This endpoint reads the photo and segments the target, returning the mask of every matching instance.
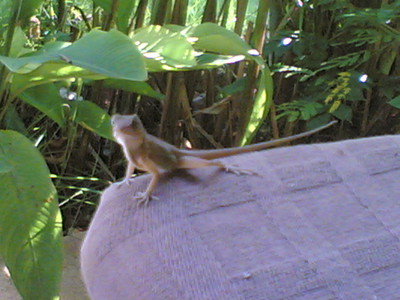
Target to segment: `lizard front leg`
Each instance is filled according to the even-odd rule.
[[[119,183],[122,184],[127,184],[129,187],[130,183],[130,179],[132,175],[135,170],[135,164],[131,163],[133,162],[128,161],[128,166],[127,164],[126,172],[124,180]]]
[[[160,176],[160,175],[157,171],[156,173],[152,173],[152,177],[150,182],[145,192],[139,192],[133,199],[138,201],[138,205],[143,204],[143,205],[147,205],[150,200],[155,199],[153,200],[158,200],[158,197],[152,195],[152,193],[154,190],[159,180]]]

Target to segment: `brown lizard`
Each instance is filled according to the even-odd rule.
[[[210,166],[216,166],[222,168],[228,172],[232,172],[238,175],[245,174],[254,174],[254,172],[227,165],[219,161],[210,160],[244,153],[256,151],[280,145],[301,138],[308,136],[327,128],[338,122],[334,121],[315,129],[295,135],[283,138],[251,145],[240,147],[210,150],[188,150],[180,149],[152,135],[147,133],[140,119],[136,114],[130,115],[124,115],[114,114],[111,119],[114,137],[122,147],[128,163],[125,178],[121,183],[130,184],[129,180],[135,169],[136,168],[153,174],[151,180],[145,192],[138,193],[135,198],[141,203],[147,204],[151,198],[158,199],[152,193],[156,186],[163,171],[171,171],[177,169],[189,169]]]

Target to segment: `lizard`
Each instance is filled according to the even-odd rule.
[[[125,183],[130,186],[130,178],[136,168],[149,173],[153,176],[145,192],[139,192],[134,198],[140,204],[146,205],[151,199],[158,199],[152,194],[160,178],[162,172],[178,169],[190,169],[211,166],[215,166],[238,175],[245,174],[255,174],[255,172],[238,168],[233,166],[229,166],[222,162],[212,160],[215,159],[250,152],[257,151],[272,147],[281,145],[313,134],[329,127],[338,121],[332,121],[327,124],[312,130],[291,136],[265,142],[239,147],[209,150],[187,150],[178,148],[148,133],[137,114],[127,115],[114,114],[111,118],[111,122],[113,135],[116,140],[121,146],[128,163],[126,169],[125,179],[120,184]]]

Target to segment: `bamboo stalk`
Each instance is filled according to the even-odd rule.
[[[369,112],[372,96],[372,90],[370,89],[367,90],[367,95],[364,107],[362,120],[361,127],[361,134],[363,137],[366,133],[367,126],[368,124]]]
[[[259,66],[254,62],[250,62],[247,74],[248,80],[248,84],[244,93],[244,99],[242,99],[240,119],[239,120],[239,128],[235,143],[236,145],[240,144],[242,140],[250,119],[251,114],[253,107],[256,84],[259,72]],[[267,18],[268,6],[267,1],[263,0],[260,0],[253,34],[251,40],[251,45],[261,53],[263,47],[266,30],[266,22]]]
[[[111,10],[103,27],[103,28],[105,31],[109,31],[110,30],[112,25],[114,24],[116,15],[117,15],[117,11],[119,3],[119,0],[113,0],[112,3]]]
[[[216,23],[216,16],[217,8],[217,4],[215,0],[207,0],[203,16],[202,21],[202,23],[209,22]]]
[[[218,20],[220,20],[220,25],[224,27],[226,27],[227,21],[229,15],[229,11],[231,3],[231,0],[224,0],[223,4],[222,4],[220,12],[218,16]]]
[[[134,26],[135,29],[143,27],[146,13],[146,9],[148,5],[148,0],[140,0],[136,11],[136,22]],[[132,23],[130,24],[133,24],[133,20],[132,18]],[[132,28],[133,26],[134,25],[129,26]]]
[[[186,24],[187,15],[188,5],[188,0],[176,0],[174,6],[173,10],[171,23],[173,24],[184,25]]]
[[[234,31],[236,33],[241,36],[243,28],[246,15],[247,8],[248,4],[248,0],[237,0],[236,13],[236,21]]]
[[[64,27],[66,20],[67,13],[66,9],[66,5],[65,0],[58,0],[57,2],[58,6],[57,13],[57,24],[58,30],[62,32],[64,29]]]
[[[171,0],[155,0],[153,4],[152,10],[151,23],[151,24],[156,25],[162,25],[165,23],[167,16],[168,12],[168,8],[170,5]]]

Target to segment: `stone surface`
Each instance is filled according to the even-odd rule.
[[[258,172],[259,176],[238,176],[213,168],[205,168],[166,176],[155,192],[161,201],[151,201],[147,207],[137,207],[132,198],[137,191],[143,191],[150,180],[149,175],[135,178],[131,186],[111,185],[104,193],[81,250],[83,279],[93,300],[134,299],[142,300],[175,299],[185,300],[216,299],[394,299],[400,296],[400,136],[385,136],[332,143],[288,147],[231,157],[224,161]]]

